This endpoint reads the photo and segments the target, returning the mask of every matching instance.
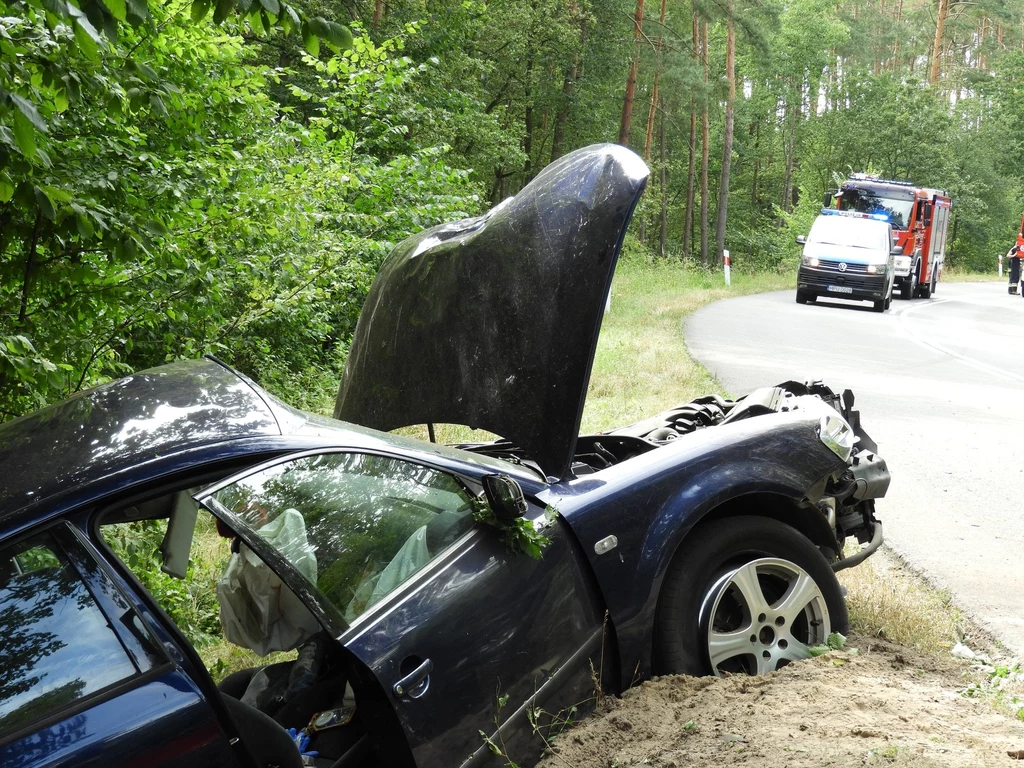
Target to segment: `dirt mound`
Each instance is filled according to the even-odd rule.
[[[641,765],[670,768],[734,765],[765,766],[841,766],[884,765],[929,766],[1015,766],[1006,752],[1024,748],[1024,723],[996,711],[990,703],[961,696],[976,674],[966,663],[918,655],[901,647],[851,638],[848,647],[859,646],[857,654],[840,651],[786,667],[764,678],[696,678],[677,676],[656,678],[626,693],[621,700],[611,700],[605,713],[595,716],[556,740],[556,752],[539,764],[544,768],[612,768]]]

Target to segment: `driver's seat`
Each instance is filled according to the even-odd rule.
[[[229,715],[234,723],[242,743],[260,768],[302,768],[303,763],[298,747],[282,726],[266,714],[228,695],[222,695],[221,698]]]

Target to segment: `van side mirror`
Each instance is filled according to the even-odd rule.
[[[526,514],[528,507],[521,486],[512,477],[502,474],[486,475],[483,479],[484,490],[487,500],[495,517],[499,522],[508,524]]]
[[[898,256],[904,253],[902,246],[894,245],[890,251],[890,255]]]
[[[805,245],[806,243],[806,236],[804,235],[797,235],[795,239],[796,243],[800,245]]]
[[[830,208],[835,193],[835,189],[831,191],[826,191],[824,195],[823,202],[823,208]]]

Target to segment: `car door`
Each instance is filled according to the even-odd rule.
[[[49,766],[120,768],[156,764],[170,768],[196,768],[238,765],[228,740],[199,690],[158,643],[136,610],[113,584],[80,536],[64,522],[0,544],[0,688],[0,765],[27,768]]]
[[[391,455],[339,451],[290,457],[235,476],[197,496],[198,501],[239,529],[249,547],[268,552],[259,529],[272,524],[275,532],[290,527],[293,545],[275,545],[267,561],[330,627],[372,680],[377,705],[385,704],[405,735],[402,752],[420,765],[450,765],[486,761],[492,754],[481,731],[512,759],[522,759],[526,751],[540,752],[544,742],[532,731],[546,719],[539,709],[559,717],[594,695],[590,663],[600,670],[604,614],[587,566],[569,529],[557,519],[544,530],[552,542],[538,559],[509,551],[499,530],[473,519],[482,502],[472,480]],[[533,504],[527,516],[543,519],[543,510]],[[315,577],[310,579],[309,552],[315,553]]]

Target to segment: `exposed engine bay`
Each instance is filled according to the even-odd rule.
[[[860,563],[882,543],[881,525],[874,519],[874,499],[884,496],[891,478],[884,460],[877,455],[877,445],[862,428],[859,411],[854,410],[854,394],[848,389],[839,395],[819,381],[807,382],[788,381],[775,386],[760,388],[736,400],[725,399],[718,395],[706,395],[636,423],[604,433],[579,436],[571,468],[575,478],[596,473],[701,430],[773,413],[807,411],[820,418],[818,430],[821,441],[846,462],[846,468],[830,475],[809,491],[806,501],[820,510],[833,530],[840,549],[847,536],[855,536],[860,543],[870,542],[870,546],[853,556],[837,561],[836,570]],[[541,468],[521,450],[506,440],[491,443],[462,445],[457,447],[514,462],[533,469],[543,478]]]

